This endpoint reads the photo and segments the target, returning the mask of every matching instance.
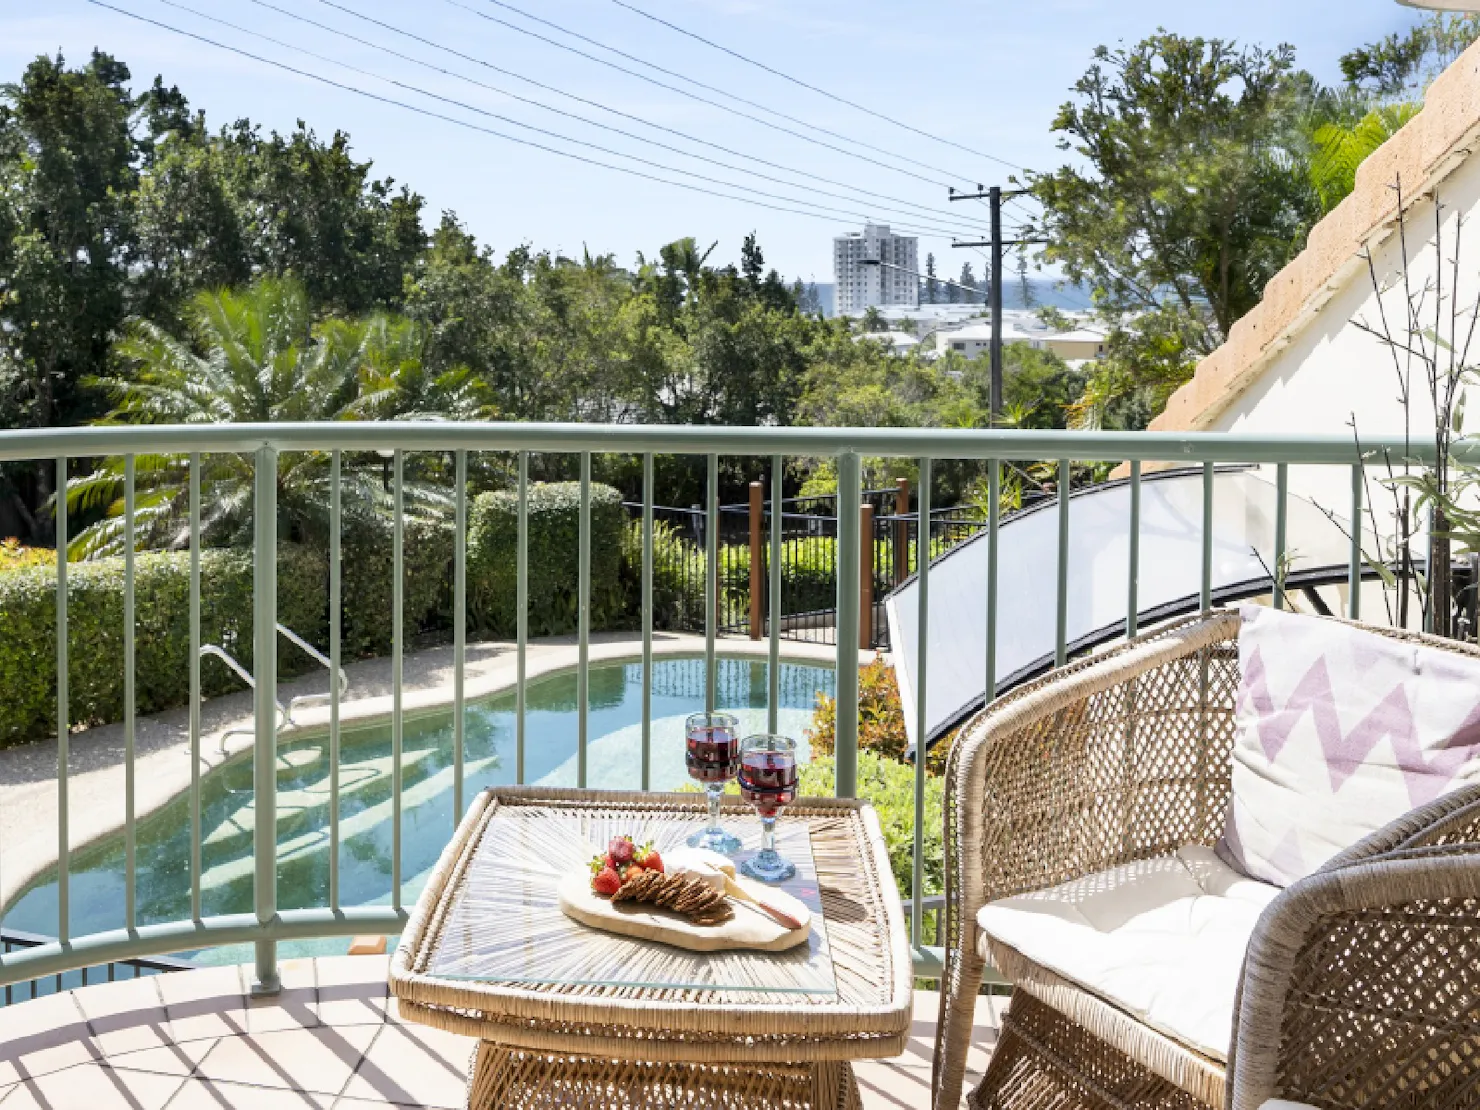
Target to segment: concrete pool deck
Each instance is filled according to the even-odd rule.
[[[57,742],[54,738],[0,749],[0,906],[8,906],[32,881],[55,863],[58,849]],[[69,739],[68,830],[73,853],[125,827],[125,740],[122,722],[73,732]],[[143,819],[190,788],[192,767],[188,707],[137,719],[135,727],[135,819]],[[453,648],[449,644],[403,655],[402,711],[410,718],[452,705]],[[200,775],[247,753],[253,745],[249,736],[234,737],[223,755],[217,741],[224,731],[252,725],[252,692],[245,690],[201,702]],[[388,719],[392,711],[392,660],[387,656],[347,663],[349,691],[341,707],[341,726],[361,726]],[[515,688],[518,654],[513,641],[483,641],[466,645],[465,697],[471,703]],[[530,640],[525,656],[528,681],[575,668],[579,650],[574,635]],[[641,659],[641,633],[593,633],[590,645],[591,664]],[[699,634],[653,633],[654,658],[702,655],[705,641]],[[836,649],[820,644],[783,640],[780,657],[787,662],[832,664]],[[280,701],[328,690],[328,673],[319,671],[279,684]],[[328,708],[302,709],[283,738],[311,736],[327,729]],[[766,659],[768,642],[725,635],[718,646],[724,656]]]

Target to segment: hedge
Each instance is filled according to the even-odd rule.
[[[347,658],[389,654],[392,638],[394,548],[392,523],[382,516],[345,520],[341,537],[342,650]],[[454,543],[454,528],[451,520],[408,518],[404,524],[403,551],[404,591],[404,630],[409,635],[451,628]]]
[[[0,691],[0,746],[55,734],[55,567],[47,563],[0,572]],[[69,703],[72,726],[111,722],[123,717],[123,559],[107,558],[69,565]],[[140,716],[189,702],[189,553],[141,553],[136,556],[136,704]],[[532,636],[568,632],[577,626],[579,484],[533,485],[529,495],[529,611]],[[387,519],[366,517],[345,520],[341,547],[342,649],[346,658],[386,653],[392,644],[393,532]],[[480,495],[470,508],[468,543],[469,628],[481,634],[515,635],[517,498],[510,493]],[[454,531],[451,520],[410,518],[404,528],[404,627],[408,636],[451,627]],[[202,643],[218,643],[249,669],[252,661],[252,554],[237,549],[202,552]],[[285,545],[278,556],[279,621],[324,650],[328,639],[328,562],[324,551]],[[623,512],[616,489],[592,484],[592,628],[601,629],[621,623],[627,592],[621,579]],[[208,697],[241,687],[221,662],[208,659],[202,665],[202,692]],[[308,656],[280,640],[280,671],[285,677],[317,666]]]
[[[530,635],[548,635],[575,631],[578,620],[579,483],[534,484],[528,491],[528,603]],[[496,492],[477,496],[470,512],[467,557],[469,622],[480,633],[508,637],[516,634],[518,501],[516,493]],[[593,630],[616,626],[624,615],[626,596],[621,574],[624,512],[618,490],[595,482],[591,486],[591,622]]]
[[[37,566],[0,575],[0,704],[0,745],[55,735],[56,704],[56,575],[54,566]],[[123,642],[124,560],[120,557],[72,564],[68,569],[69,713],[73,727],[119,720],[123,717]],[[136,556],[135,595],[136,634],[136,704],[141,716],[189,702],[189,553],[141,553]],[[221,645],[247,668],[252,666],[252,552],[213,549],[202,553],[201,642]],[[327,634],[326,562],[320,553],[287,545],[280,550],[278,565],[278,620],[313,642],[323,644]],[[241,683],[217,660],[203,660],[202,689],[208,697],[241,688]],[[316,664],[290,645],[280,640],[279,670],[285,676],[305,671]]]

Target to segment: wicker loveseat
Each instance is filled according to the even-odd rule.
[[[1480,786],[1463,786],[1351,845],[1316,871],[1280,890],[1229,873],[1211,850],[1224,833],[1231,793],[1235,693],[1239,686],[1239,614],[1221,612],[1180,622],[1060,670],[996,702],[962,730],[947,767],[945,969],[933,1079],[936,1110],[956,1110],[979,989],[988,961],[1015,986],[988,1069],[970,1104],[989,1108],[1161,1107],[1480,1108]],[[1174,884],[1202,884],[1185,936],[1119,937],[1148,905],[1179,894]],[[1092,942],[1121,937],[1093,975],[1069,975],[1043,953],[1083,962],[1090,947],[1065,942],[1081,923]],[[1476,658],[1480,651],[1450,642],[1384,632]],[[1040,927],[1023,927],[1012,911],[1033,898]]]

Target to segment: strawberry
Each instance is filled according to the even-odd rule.
[[[626,865],[623,870],[622,879],[623,883],[629,882],[641,875],[645,869],[635,861]]]
[[[648,844],[643,846],[637,856],[638,863],[646,870],[656,871],[661,873],[665,870],[664,865],[659,853]]]
[[[618,864],[626,864],[633,859],[635,847],[631,837],[627,836],[613,837],[608,846],[608,855]]]
[[[609,867],[604,867],[592,880],[592,890],[598,894],[609,896],[614,894],[621,886],[623,881],[616,871]]]

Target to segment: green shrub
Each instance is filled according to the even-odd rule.
[[[653,588],[654,628],[680,630],[703,626],[705,613],[703,588],[706,557],[704,551],[682,537],[678,530],[666,521],[655,520],[653,530]],[[633,616],[641,611],[642,526],[640,518],[627,522],[622,538],[622,572]]]
[[[362,516],[344,521],[341,543],[342,650],[349,657],[389,654],[392,642],[394,544],[392,521],[383,517]],[[451,628],[454,545],[454,528],[450,519],[409,517],[405,520],[403,543],[404,601],[404,628],[407,636]],[[471,550],[469,554],[469,580],[473,580]]]
[[[862,749],[858,756],[858,797],[872,804],[877,811],[889,855],[891,868],[902,897],[912,897],[912,861],[914,826],[914,771],[912,766]],[[944,879],[943,828],[944,780],[938,776],[926,779],[924,834],[922,861],[923,883],[926,895],[942,892]],[[832,796],[835,789],[835,769],[833,756],[814,755],[811,761],[801,767],[801,793],[806,796]]]
[[[528,603],[530,635],[547,635],[574,631],[578,623],[579,483],[568,482],[531,485],[528,496]],[[467,557],[469,622],[479,632],[511,637],[516,633],[518,501],[515,493],[497,492],[477,496],[470,513]],[[610,486],[591,484],[591,628],[610,628],[622,619],[626,597],[621,571],[624,513],[619,492]]]
[[[859,672],[859,748],[898,761],[904,761],[909,747],[909,740],[894,668],[877,653],[871,661],[861,666]],[[832,755],[835,746],[836,699],[818,692],[811,726],[805,734],[813,753]],[[926,766],[929,775],[943,774],[946,761],[957,730],[942,737],[929,750]]]
[[[0,745],[54,735],[56,706],[56,573],[49,564],[0,575],[0,715]],[[123,714],[123,643],[124,559],[108,558],[68,566],[69,717],[73,726],[120,720]],[[136,710],[142,715],[187,703],[189,691],[189,555],[185,553],[141,553],[135,557]],[[249,669],[253,659],[252,554],[242,550],[211,550],[202,553],[201,643],[220,645]],[[300,547],[283,547],[278,560],[278,620],[315,644],[326,640],[326,563],[320,555]],[[202,689],[208,697],[240,688],[242,684],[218,660],[202,660]],[[279,640],[279,670],[285,677],[315,666],[301,651]]]

